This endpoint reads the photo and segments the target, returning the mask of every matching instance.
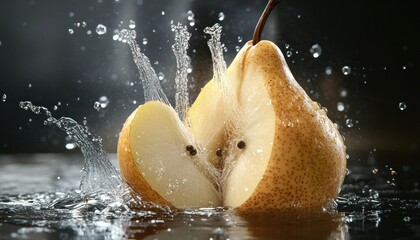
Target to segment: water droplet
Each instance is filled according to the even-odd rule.
[[[138,101],[134,100],[132,102],[134,105],[138,103],[136,102]]]
[[[69,12],[69,17],[72,17],[70,18],[74,17],[75,13],[74,15],[74,12]]]
[[[65,148],[69,150],[73,149],[77,147],[76,143],[66,143],[65,146]]]
[[[341,112],[344,111],[345,107],[343,103],[342,102],[338,102],[337,105],[337,110]]]
[[[292,55],[292,51],[287,51],[286,54],[287,57],[291,57]]]
[[[223,21],[225,18],[225,14],[222,12],[221,11],[218,15],[218,17],[219,21]]]
[[[107,107],[109,103],[109,99],[105,96],[101,96],[98,101],[100,103],[100,107],[102,108],[106,108]]]
[[[130,29],[134,29],[136,27],[135,22],[134,20],[130,20],[129,23],[129,27]]]
[[[162,16],[166,14],[165,13],[163,10],[161,13]]]
[[[344,89],[340,91],[340,96],[342,97],[346,97],[348,94],[347,90],[345,89]]]
[[[113,36],[113,40],[115,41],[119,40],[119,36],[120,35],[116,34],[114,35]]]
[[[87,32],[87,35],[91,35],[92,31],[91,30],[87,30],[86,34]]]
[[[328,66],[327,68],[326,66],[325,73],[327,75],[331,75],[332,73],[332,67]]]
[[[348,66],[343,66],[342,69],[342,73],[345,75],[349,75],[351,72],[351,68]]]
[[[143,45],[147,45],[148,41],[148,39],[147,38],[143,38],[142,43]]]
[[[350,171],[348,168],[345,169],[346,173],[345,171],[346,176],[350,175],[351,172]]]
[[[2,101],[5,102],[6,102],[7,98],[7,96],[8,95],[4,94],[2,96]]]
[[[58,106],[54,105],[53,109],[54,111],[58,110]]]
[[[399,109],[402,111],[406,109],[407,107],[406,103],[404,102],[400,102],[399,105]]]
[[[81,26],[84,27],[88,26],[86,25],[88,24],[84,21],[83,20]]]
[[[194,26],[195,24],[195,22],[190,22],[189,24],[190,26]]]
[[[76,27],[80,27],[82,25],[78,22],[74,24]]]
[[[159,80],[163,80],[165,76],[164,73],[160,72],[159,71],[158,76]]]
[[[96,28],[96,32],[98,35],[102,35],[106,33],[107,31],[107,27],[102,24],[98,24]]]
[[[377,170],[376,168],[372,170],[372,172],[373,174],[377,174],[378,172],[378,168]]]
[[[96,101],[94,104],[94,108],[98,111],[101,109],[101,105],[100,102]]]
[[[402,66],[402,68],[404,71],[407,67],[406,66]]]
[[[28,88],[31,88],[32,86],[32,84],[30,82],[28,85]]]
[[[309,49],[311,50],[309,50],[312,55],[314,58],[318,58],[321,54],[322,53],[322,49],[319,44],[315,44]]]
[[[241,48],[239,47],[241,46],[236,46],[235,49],[238,53],[239,52]]]
[[[238,36],[238,42],[242,42],[243,40],[244,39],[240,36]]]
[[[70,28],[71,29],[68,29],[69,34],[73,34],[74,32],[74,30]]]
[[[192,73],[192,68],[190,66],[188,69],[187,67],[187,71],[188,73]]]
[[[403,219],[404,222],[410,222],[411,218],[409,216],[405,216]]]
[[[194,14],[190,9],[187,13],[187,19],[190,21],[194,21]]]
[[[350,128],[354,126],[353,121],[353,120],[349,118],[350,119],[346,119],[346,126]]]

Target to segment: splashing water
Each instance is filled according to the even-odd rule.
[[[175,81],[175,87],[176,91],[175,98],[175,109],[179,116],[182,121],[185,117],[189,106],[188,83],[188,70],[190,67],[190,59],[187,54],[187,50],[189,46],[188,42],[191,36],[191,34],[187,31],[187,27],[182,25],[183,24],[178,23],[178,25],[172,25],[172,30],[175,31],[175,44],[171,46],[176,58],[177,66]]]
[[[136,34],[135,30],[123,29],[118,35],[117,40],[129,44],[133,55],[134,61],[139,71],[139,77],[143,86],[145,102],[150,101],[160,101],[170,106],[169,102],[161,87],[158,76],[152,66],[148,57],[142,53],[140,48],[135,39],[136,38]]]
[[[211,36],[207,43],[210,49],[212,57],[213,65],[213,74],[214,80],[218,86],[221,91],[221,98],[222,96],[225,112],[225,121],[229,127],[228,128],[229,134],[234,136],[238,136],[240,129],[237,128],[243,125],[237,121],[241,121],[242,114],[238,103],[236,94],[227,75],[227,67],[223,57],[223,50],[222,45],[220,41],[222,29],[222,27],[217,23],[211,27],[204,28],[206,29],[203,31]]]
[[[217,22],[214,26],[205,28],[204,32],[212,37],[207,42],[212,56],[213,66],[213,79],[220,92],[223,103],[224,111],[224,120],[226,125],[225,134],[230,140],[227,145],[227,152],[232,153],[227,155],[224,161],[224,165],[220,181],[221,184],[225,184],[230,173],[236,162],[236,158],[234,148],[236,147],[236,143],[243,138],[242,133],[242,128],[244,119],[243,114],[240,108],[236,94],[230,81],[227,74],[227,68],[226,63],[223,58],[223,49],[220,40],[222,28]]]
[[[54,118],[51,113],[47,108],[40,106],[36,106],[28,101],[22,101],[19,105],[22,109],[30,111],[36,114],[45,114],[47,118],[44,124],[47,125],[55,125],[66,133],[80,148],[85,160],[82,172],[80,187],[82,197],[87,198],[85,197],[91,198],[100,195],[111,201],[116,200],[121,198],[121,188],[124,187],[118,171],[114,167],[109,160],[106,152],[102,145],[102,141],[101,138],[93,136],[88,130],[80,125],[73,119],[66,117],[62,117],[59,119]]]

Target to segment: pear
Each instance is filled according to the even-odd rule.
[[[325,206],[337,197],[344,179],[346,170],[346,149],[342,137],[323,109],[307,95],[294,78],[280,49],[271,41],[260,41],[261,33],[265,22],[270,12],[279,1],[270,0],[256,28],[253,40],[246,43],[227,70],[227,81],[223,82],[217,76],[206,84],[189,110],[185,122],[181,121],[173,109],[161,102],[148,102],[136,109],[127,120],[121,132],[118,144],[118,157],[121,174],[127,183],[146,200],[179,208],[192,207],[224,206],[247,212],[278,209],[311,208]]]

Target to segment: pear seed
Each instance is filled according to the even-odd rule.
[[[197,154],[197,150],[195,149],[191,149],[193,150],[189,151],[192,156],[195,156]]]
[[[241,140],[237,143],[237,147],[240,149],[244,149],[246,145],[244,141],[242,140]]]
[[[222,157],[222,149],[218,148],[220,149],[217,149],[216,154],[218,157]]]

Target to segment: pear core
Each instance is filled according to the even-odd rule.
[[[294,79],[279,48],[270,41],[261,41],[253,46],[250,41],[243,47],[227,70],[227,75],[232,86],[235,103],[223,101],[221,93],[223,86],[212,80],[204,87],[188,112],[188,124],[184,125],[172,108],[159,102],[148,102],[133,112],[126,122],[120,135],[118,146],[118,157],[121,173],[128,184],[146,200],[181,208],[188,207],[224,206],[246,211],[257,211],[275,209],[318,207],[326,204],[337,197],[344,179],[346,167],[345,148],[341,135],[322,109],[310,98]],[[233,112],[228,104],[238,104],[241,113]],[[187,145],[195,146],[196,156],[185,149]],[[244,148],[238,148],[240,140],[244,142]]]

